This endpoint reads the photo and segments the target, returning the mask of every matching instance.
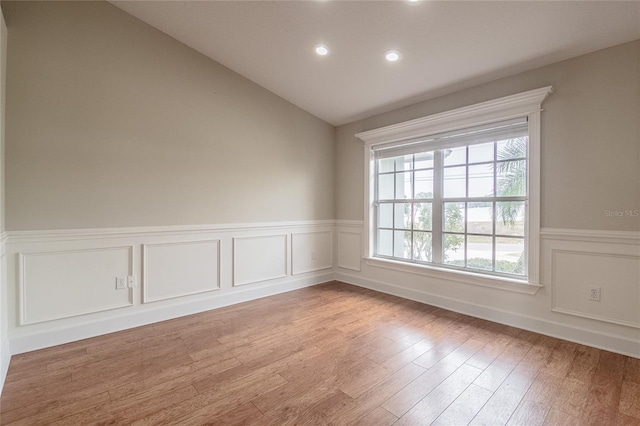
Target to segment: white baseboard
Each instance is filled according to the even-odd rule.
[[[320,273],[256,288],[242,288],[224,293],[215,294],[213,297],[150,310],[127,313],[117,317],[82,324],[55,330],[50,329],[44,332],[14,336],[11,340],[10,350],[13,355],[111,333],[189,315],[253,300],[323,283],[334,279],[333,271],[328,272]],[[2,361],[5,359],[4,349],[8,344],[2,346],[3,354]]]
[[[415,301],[494,322],[597,348],[630,356],[640,358],[640,341],[599,333],[594,331],[520,314],[455,299],[427,292],[407,288],[396,285],[341,272],[337,272],[335,276],[336,280],[361,287]]]
[[[4,339],[0,351],[0,395],[1,395],[7,375],[8,370],[11,359],[11,353],[8,339]]]

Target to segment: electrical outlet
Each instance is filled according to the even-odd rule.
[[[314,260],[318,259],[317,258],[317,256],[316,251],[312,251],[311,255],[311,259]]]
[[[123,277],[116,277],[116,289],[125,289],[126,287],[125,278]]]
[[[599,287],[590,287],[589,292],[589,300],[594,301],[600,301],[601,299],[601,288]]]
[[[134,288],[136,285],[136,279],[135,275],[133,275],[127,277],[127,287],[130,288]]]

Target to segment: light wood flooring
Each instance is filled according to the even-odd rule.
[[[467,425],[640,425],[640,360],[525,331],[337,282],[333,282],[233,306],[13,357],[1,401],[1,423],[33,425],[141,424],[298,425],[330,424],[339,425]]]

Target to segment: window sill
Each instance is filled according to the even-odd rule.
[[[490,276],[464,271],[458,271],[435,267],[425,265],[411,264],[386,259],[367,257],[365,260],[367,265],[387,269],[418,275],[427,276],[433,278],[460,283],[483,286],[503,290],[527,294],[534,295],[544,286],[538,284],[530,283],[524,280],[511,279],[502,277]]]

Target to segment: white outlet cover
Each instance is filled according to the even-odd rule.
[[[116,277],[116,289],[125,289],[126,287],[125,283],[125,279],[121,277]]]

